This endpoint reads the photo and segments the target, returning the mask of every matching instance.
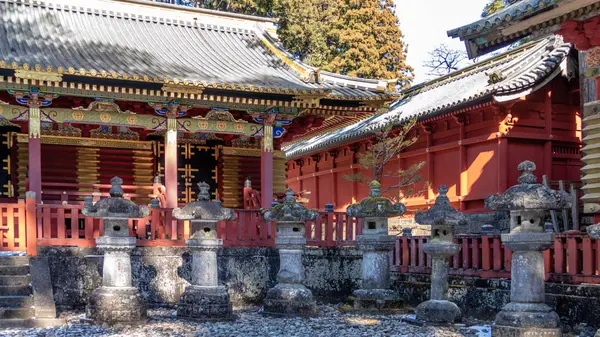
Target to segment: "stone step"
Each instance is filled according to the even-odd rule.
[[[9,287],[24,286],[28,286],[31,282],[31,276],[29,275],[0,275],[0,287],[6,286]]]
[[[0,320],[5,319],[26,319],[34,317],[35,313],[34,308],[21,308],[9,307],[3,308],[5,307],[0,307]],[[1,323],[0,327],[4,327]]]
[[[3,256],[5,257],[0,257],[0,266],[3,265],[15,266],[22,265],[28,265],[29,263],[29,258],[26,256]]]
[[[5,328],[43,328],[57,326],[61,326],[66,324],[66,321],[63,319],[37,319],[33,318],[31,319],[0,319],[0,327]]]
[[[0,286],[0,296],[27,296],[32,295],[32,290],[30,286],[28,285],[24,285],[20,286]]]
[[[19,265],[15,266],[7,265],[0,265],[0,275],[28,275],[29,273],[29,265]]]
[[[28,308],[32,306],[33,306],[34,301],[32,296],[0,296],[0,307],[7,308]]]

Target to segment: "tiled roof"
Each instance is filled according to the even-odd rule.
[[[51,70],[66,74],[159,83],[180,83],[236,90],[250,91],[254,88],[266,88],[271,92],[296,94],[303,93],[329,93],[331,98],[350,99],[376,98],[385,93],[385,81],[360,79],[331,74],[321,74],[319,83],[305,81],[302,71],[310,72],[314,69],[293,60],[271,40],[266,32],[273,26],[272,20],[237,15],[217,14],[209,11],[137,0],[89,0],[83,1],[61,0],[36,1],[30,0],[0,0],[0,68]]]
[[[553,7],[555,5],[562,0],[522,0],[503,9],[498,12],[474,22],[448,31],[447,33],[449,37],[463,37],[478,33],[483,33],[492,29],[497,26],[503,26],[517,21]]]
[[[372,116],[356,123],[342,128],[288,145],[283,149],[289,159],[327,148],[365,138],[389,124],[399,125],[415,117],[421,120],[456,110],[467,105],[488,100],[504,101],[514,99],[532,92],[552,79],[560,70],[560,65],[570,51],[570,45],[563,42],[561,37],[553,36],[519,48],[461,70],[409,89],[401,93],[404,97],[392,103],[389,112]]]

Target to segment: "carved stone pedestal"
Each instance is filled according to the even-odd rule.
[[[91,319],[95,322],[100,323],[102,322],[112,324],[120,323],[129,324],[136,323],[141,324],[147,320],[145,302],[135,287],[104,287],[104,286],[94,290],[89,299],[86,308],[86,314],[87,318]]]
[[[418,305],[415,310],[417,320],[430,323],[453,323],[461,319],[461,312],[456,304],[448,300],[447,292],[448,288],[448,258],[460,252],[460,246],[453,242],[455,229],[466,223],[466,217],[450,205],[450,201],[447,195],[448,189],[446,185],[441,185],[438,190],[439,194],[434,205],[427,212],[420,212],[415,215],[415,220],[418,224],[431,225],[431,233],[430,240],[422,246],[426,254],[432,259],[431,278],[431,290],[430,299]]]
[[[137,288],[132,287],[130,254],[135,246],[136,239],[132,237],[115,237],[103,236],[96,239],[97,247],[104,251],[103,274],[103,285],[92,292],[86,308],[86,316],[95,322],[112,324],[119,323],[140,323],[146,320],[146,305]],[[108,219],[104,219],[105,225],[116,227],[121,226],[126,229],[128,224],[126,219]]]
[[[210,236],[207,238],[196,237],[186,240],[186,245],[192,252],[192,285],[187,286],[180,299],[177,309],[177,317],[197,319],[200,320],[229,320],[234,319],[232,312],[232,307],[226,287],[218,284],[217,251],[222,245],[222,240],[217,239]],[[204,233],[210,234],[210,232],[198,231],[196,235],[200,236]]]
[[[232,312],[232,307],[227,290],[227,287],[223,286],[210,287],[191,285],[186,288],[179,301],[177,309],[177,316],[179,317],[196,319],[201,320],[230,320],[235,318]]]
[[[149,209],[145,206],[137,206],[131,201],[123,198],[122,179],[115,177],[111,179],[110,198],[103,198],[94,204],[91,197],[85,197],[82,213],[86,216],[102,218],[104,223],[104,235],[95,239],[97,247],[104,252],[102,287],[94,290],[91,295],[86,308],[86,314],[88,319],[100,324],[104,323],[113,324],[117,323],[132,324],[140,323],[146,320],[146,307],[143,299],[136,288],[132,287],[131,252],[136,247],[136,237],[129,237],[129,219],[136,218],[143,218],[149,215]]]
[[[306,245],[304,221],[316,219],[318,212],[311,210],[296,202],[293,191],[288,189],[283,203],[276,205],[262,214],[267,221],[276,221],[277,235],[275,242],[276,246],[279,250],[280,260],[280,267],[277,277],[278,285],[268,290],[264,303],[264,314],[279,316],[310,316],[316,313],[316,303],[313,298],[311,291],[302,284],[305,279],[304,268],[302,262],[302,252]]]
[[[361,289],[356,290],[352,293],[355,298],[354,305],[354,309],[365,310],[387,311],[401,309],[402,302],[398,295],[394,291],[390,290],[390,268],[389,253],[394,247],[395,241],[393,236],[385,235],[367,235],[358,236],[357,241],[357,247],[362,253],[362,285]]]
[[[390,289],[390,253],[395,247],[395,237],[388,235],[388,218],[403,215],[406,209],[402,203],[393,204],[388,198],[382,196],[381,185],[378,181],[372,181],[370,185],[370,192],[368,197],[355,204],[350,205],[346,211],[349,217],[354,217],[362,219],[362,234],[357,237],[357,247],[362,253],[362,259],[361,288],[353,292],[354,299],[354,309],[358,311],[375,311],[379,313],[397,310],[401,308],[402,302],[397,294]]]
[[[279,249],[280,261],[280,268],[277,277],[278,284],[274,287],[268,290],[267,295],[263,302],[264,306],[264,313],[277,316],[310,316],[316,313],[316,304],[311,291],[302,284],[305,278],[304,268],[302,264],[302,249],[306,243],[304,236],[304,223],[290,222],[277,222],[277,228],[278,236],[276,239],[276,244]]]
[[[191,251],[192,259],[192,275],[191,285],[186,288],[180,299],[177,309],[177,316],[180,317],[201,320],[230,320],[235,318],[232,312],[232,307],[226,286],[220,285],[218,279],[217,250],[222,247],[222,240],[218,239],[216,229],[218,221],[226,221],[235,219],[235,211],[222,207],[220,201],[210,201],[210,186],[203,181],[197,185],[199,189],[197,201],[188,204],[182,208],[174,208],[173,215],[176,219],[191,220],[192,237],[186,240],[186,246]]]
[[[417,320],[433,323],[452,323],[460,320],[461,316],[461,311],[456,304],[448,300],[447,294],[448,284],[448,258],[454,255],[460,251],[459,245],[446,242],[440,241],[438,242],[428,243],[423,246],[425,253],[432,257],[431,289],[431,295],[429,300],[419,304],[415,310],[416,312]]]
[[[558,337],[562,336],[560,325],[560,320],[557,314],[552,308],[545,304],[544,259],[542,251],[547,249],[553,244],[553,233],[536,233],[527,232],[519,233],[502,234],[503,244],[513,252],[511,270],[511,302],[503,307],[501,311],[497,314],[493,328],[493,336],[504,337]]]
[[[548,249],[554,243],[554,233],[544,231],[544,221],[548,210],[561,210],[571,208],[571,196],[563,191],[556,191],[537,183],[537,179],[533,173],[536,167],[532,161],[524,161],[517,166],[522,175],[518,179],[519,184],[510,187],[504,194],[488,196],[485,200],[485,207],[492,210],[510,211],[510,233],[501,235],[502,241],[505,246],[512,251],[511,278],[511,302],[502,308],[496,317],[495,323],[492,328],[492,336],[497,337],[558,337],[562,336],[559,317],[545,302],[545,271],[543,251]]]

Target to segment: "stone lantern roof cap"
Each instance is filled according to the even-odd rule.
[[[374,217],[392,217],[404,215],[406,208],[402,203],[393,204],[391,200],[385,197],[382,197],[381,189],[381,185],[378,181],[373,180],[370,185],[370,192],[369,197],[365,198],[358,203],[350,205],[345,212],[350,216],[359,218]]]
[[[182,220],[202,220],[223,221],[234,220],[236,217],[234,210],[227,208],[223,208],[220,201],[210,201],[210,185],[205,182],[200,182],[198,185],[199,191],[197,201],[189,203],[182,208],[177,208],[173,209],[173,217]]]
[[[142,218],[147,217],[150,213],[148,207],[144,205],[139,206],[130,200],[123,198],[124,192],[122,188],[123,179],[114,176],[110,181],[111,185],[112,185],[109,192],[110,196],[109,198],[102,198],[93,205],[91,197],[86,197],[82,211],[85,216],[103,218]]]
[[[501,210],[505,211],[516,210],[552,210],[567,209],[571,208],[571,197],[568,193],[551,189],[544,185],[537,183],[537,178],[533,173],[536,168],[535,163],[527,160],[518,165],[518,170],[522,173],[518,180],[518,184],[511,187],[502,194],[489,195],[485,200],[485,207],[491,210]]]
[[[439,194],[435,201],[435,204],[425,212],[417,212],[415,216],[415,220],[418,224],[427,225],[431,225],[444,224],[454,226],[465,224],[467,221],[466,215],[457,211],[454,207],[451,206],[449,198],[447,196],[448,189],[446,185],[441,185],[438,190]]]
[[[287,188],[285,195],[284,202],[277,205],[269,209],[263,211],[263,218],[268,221],[285,222],[300,222],[314,220],[318,217],[318,211],[309,209],[303,205],[297,202],[294,196],[295,192],[290,188]]]

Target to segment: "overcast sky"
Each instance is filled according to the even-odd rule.
[[[417,84],[432,78],[422,66],[423,61],[427,59],[428,53],[438,45],[444,43],[455,49],[465,50],[464,43],[459,40],[447,37],[446,30],[458,27],[476,20],[480,17],[483,8],[489,0],[395,0],[397,5],[396,12],[400,22],[400,27],[405,37],[405,41],[408,45],[408,53],[407,62],[415,69],[415,79],[412,84]]]

